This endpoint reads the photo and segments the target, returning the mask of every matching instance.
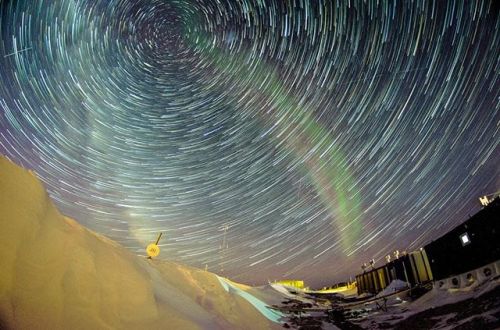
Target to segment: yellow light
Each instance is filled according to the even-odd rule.
[[[146,251],[149,257],[155,257],[159,255],[160,251],[159,245],[152,243],[147,246]]]

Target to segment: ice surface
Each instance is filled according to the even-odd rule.
[[[278,322],[285,317],[283,314],[274,310],[268,308],[269,305],[265,303],[251,294],[241,289],[226,279],[218,276],[218,279],[225,290],[229,292],[233,292],[242,297],[254,306],[258,311],[268,319],[274,322]]]
[[[34,173],[21,168],[0,156],[0,326],[9,328],[40,329],[204,329],[266,329],[281,328],[280,323],[275,323],[261,313],[268,302],[262,299],[273,295],[254,288],[243,290],[236,283],[231,285],[232,290],[227,291],[215,274],[167,261],[145,259],[134,255],[118,244],[105,237],[86,229],[75,221],[61,215],[52,203],[43,186]],[[261,294],[261,298],[254,301],[250,297]]]

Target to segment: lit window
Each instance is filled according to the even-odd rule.
[[[460,240],[463,246],[467,245],[471,243],[470,239],[467,233],[462,233],[464,234],[460,235]]]

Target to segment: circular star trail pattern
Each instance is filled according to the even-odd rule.
[[[368,259],[382,260],[391,251],[416,249],[458,224],[478,209],[477,197],[499,190],[499,86],[500,22],[494,1],[344,1],[184,0],[20,1],[1,1],[0,32],[0,151],[15,161],[35,170],[63,213],[141,253],[163,231],[161,257],[207,269],[252,284],[280,278],[302,278],[314,285],[330,283],[356,274]]]

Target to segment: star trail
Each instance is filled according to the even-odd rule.
[[[390,252],[417,249],[465,220],[479,208],[477,197],[500,190],[500,83],[500,25],[498,5],[491,1],[438,1],[174,0],[170,1],[84,0],[0,1],[0,152],[24,166],[35,170],[62,213],[144,255],[144,248],[163,231],[161,258],[182,262],[252,284],[283,278],[300,278],[314,286],[344,280],[361,271],[361,264],[373,258],[380,264]]]

